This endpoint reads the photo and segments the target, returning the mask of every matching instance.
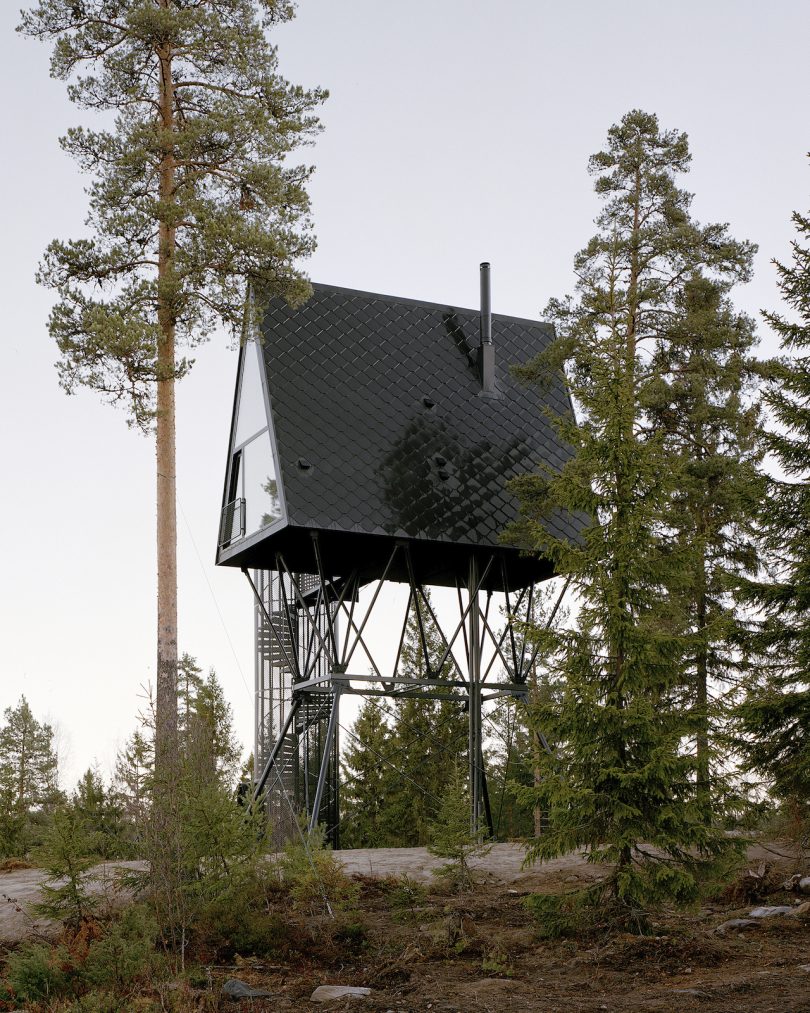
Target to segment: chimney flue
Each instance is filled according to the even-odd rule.
[[[491,300],[490,265],[487,261],[480,264],[480,343],[483,345],[492,343],[491,318]]]
[[[480,342],[478,352],[478,363],[482,389],[481,393],[485,395],[495,394],[495,357],[492,339],[490,264],[484,261],[480,266]]]

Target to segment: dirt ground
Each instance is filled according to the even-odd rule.
[[[774,887],[759,901],[745,901],[734,893],[691,912],[663,912],[649,936],[618,935],[548,941],[540,940],[523,898],[530,892],[568,889],[596,879],[601,872],[576,854],[523,871],[521,847],[497,844],[478,864],[478,885],[470,894],[449,895],[430,872],[437,862],[422,849],[389,849],[340,852],[339,857],[347,872],[356,876],[360,886],[359,910],[336,945],[327,914],[304,916],[290,912],[290,932],[305,931],[314,940],[331,938],[329,943],[274,963],[235,958],[232,964],[210,967],[210,987],[217,989],[230,977],[270,991],[272,999],[247,999],[227,1007],[263,1013],[308,1009],[349,1010],[359,1013],[514,1013],[570,1011],[668,1011],[712,1010],[721,1013],[797,1013],[810,1010],[810,917],[776,916],[739,929],[716,931],[725,920],[746,915],[756,903],[795,905],[800,898],[774,888],[780,879],[798,870],[798,857],[787,847],[769,843],[750,850],[747,864],[766,873]],[[32,928],[23,908],[36,897],[39,874],[33,869],[0,874],[0,906],[0,938],[17,938]],[[309,1000],[313,990],[324,983],[371,988],[366,998],[336,1000],[322,1007]],[[392,878],[404,874],[423,885],[407,893]]]

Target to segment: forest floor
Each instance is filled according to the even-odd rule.
[[[614,932],[543,941],[524,899],[529,893],[566,891],[598,879],[602,871],[575,855],[522,870],[522,848],[498,844],[478,863],[476,888],[464,894],[451,894],[431,872],[438,863],[423,849],[384,849],[336,853],[347,872],[356,878],[360,897],[351,912],[338,912],[339,932],[326,912],[284,912],[288,933],[308,942],[266,960],[233,958],[233,962],[208,966],[208,992],[232,977],[272,993],[269,999],[246,999],[226,1007],[264,1013],[307,1009],[352,1010],[356,1013],[422,1013],[598,1011],[672,1011],[707,1010],[734,1013],[810,1011],[810,914],[759,918],[745,927],[720,929],[724,921],[746,917],[757,904],[795,906],[805,898],[779,889],[780,882],[797,871],[807,875],[808,869],[790,847],[773,842],[752,847],[747,858],[754,875],[738,878],[710,902],[690,911],[666,911],[655,917],[652,934],[642,936]],[[0,873],[0,894],[11,899],[0,905],[0,938],[19,937],[25,908],[35,898],[40,875],[36,870],[24,869]],[[327,984],[370,988],[365,998],[335,1000],[322,1007],[309,1000],[314,988]]]

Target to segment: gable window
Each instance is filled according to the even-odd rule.
[[[248,341],[243,350],[237,410],[228,486],[228,501],[223,511],[220,533],[220,544],[224,546],[241,537],[251,535],[281,518],[282,512],[278,483],[278,471],[275,462],[260,368],[260,349],[256,342]]]

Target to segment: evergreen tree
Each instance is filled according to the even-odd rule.
[[[185,750],[187,765],[199,772],[199,776],[206,774],[210,780],[217,780],[227,789],[235,788],[240,771],[241,745],[234,734],[232,709],[225,697],[224,692],[214,669],[209,669],[208,675],[202,681],[194,697],[192,718],[188,730],[188,739]]]
[[[470,808],[469,787],[457,764],[451,768],[443,793],[430,827],[429,850],[432,855],[449,860],[436,870],[434,874],[444,877],[459,891],[469,890],[475,884],[470,863],[473,857],[487,854],[490,846],[481,844],[470,828]]]
[[[540,828],[535,828],[534,811],[534,793],[519,792],[515,789],[533,786],[539,762],[535,753],[533,741],[536,736],[529,726],[529,713],[525,704],[507,696],[488,715],[486,729],[492,743],[487,762],[488,786],[495,836],[499,841],[538,836]]]
[[[711,820],[714,799],[720,804],[728,787],[710,762],[726,729],[729,700],[734,696],[742,674],[737,649],[742,625],[737,602],[731,592],[741,575],[757,570],[755,519],[764,488],[759,466],[764,452],[757,387],[761,367],[752,357],[755,335],[753,320],[734,311],[726,293],[729,286],[697,273],[687,280],[674,301],[674,312],[664,340],[658,343],[654,366],[661,380],[650,408],[651,424],[662,432],[673,457],[678,481],[669,518],[679,552],[687,559],[693,578],[671,595],[684,616],[689,637],[684,660],[689,678],[683,705],[692,713],[697,765],[695,784],[705,820]],[[749,256],[739,266],[749,273],[751,251],[742,251]]]
[[[55,811],[38,856],[39,862],[46,874],[41,890],[42,898],[35,909],[39,915],[51,919],[63,920],[68,927],[75,931],[90,917],[98,905],[98,898],[90,892],[88,883],[90,870],[95,861],[97,842],[95,834],[76,805],[67,803]]]
[[[97,770],[89,767],[77,784],[72,800],[72,805],[82,822],[93,843],[92,852],[105,860],[128,857],[130,850],[127,837],[127,828],[123,818],[123,804],[121,799],[112,788],[107,788]]]
[[[234,733],[232,711],[224,696],[223,691],[213,668],[204,679],[201,669],[193,657],[184,652],[178,665],[178,756],[176,766],[177,785],[193,786],[194,791],[215,785],[225,791],[233,790],[239,772],[241,748]],[[154,793],[154,755],[155,725],[154,702],[150,696],[145,713],[141,714],[140,725],[117,755],[114,778],[115,796],[120,801],[122,816],[130,837],[136,839],[151,812]]]
[[[123,818],[129,828],[130,835],[145,820],[149,807],[151,793],[153,770],[153,738],[150,732],[140,729],[136,729],[125,745],[119,752],[116,759],[114,778],[115,791],[121,801],[123,812]]]
[[[495,837],[501,839],[540,837],[545,831],[547,819],[537,791],[546,773],[547,752],[551,747],[547,737],[563,698],[564,678],[553,656],[538,650],[549,628],[560,631],[570,615],[566,600],[569,583],[556,581],[535,589],[528,614],[524,620],[513,617],[516,648],[519,656],[525,656],[529,663],[526,682],[527,694],[526,701],[508,697],[498,702],[486,719],[491,746],[487,768]]]
[[[449,690],[445,698],[434,699],[417,688],[405,685],[392,706],[371,699],[364,707],[353,730],[353,738],[345,757],[346,783],[342,793],[345,831],[343,840],[355,847],[388,846],[425,846],[429,840],[430,826],[458,760],[464,757],[467,746],[467,718],[458,701],[451,698]],[[424,632],[423,643],[413,601],[410,606],[400,666],[400,674],[408,678],[452,679],[456,668],[450,660],[438,671],[445,644],[424,603],[420,601]]]
[[[176,747],[177,603],[176,570],[175,383],[192,365],[181,348],[196,345],[220,322],[237,331],[242,327],[245,281],[264,296],[282,296],[293,304],[307,297],[309,287],[293,263],[314,247],[308,224],[307,168],[283,162],[318,126],[311,112],[325,94],[292,86],[278,75],[276,53],[267,40],[264,29],[292,18],[294,6],[281,0],[43,0],[22,15],[20,32],[54,44],[50,75],[70,82],[67,95],[83,108],[116,114],[110,129],[71,128],[61,144],[94,179],[90,186],[89,238],[50,244],[37,279],[59,294],[48,325],[60,351],[60,380],[69,393],[83,384],[130,408],[133,423],[156,434],[158,615],[157,634],[156,767],[166,791],[171,788]]]
[[[694,853],[721,851],[725,839],[702,821],[694,795],[695,760],[681,746],[690,731],[681,706],[688,627],[669,597],[691,581],[690,557],[672,536],[671,505],[676,492],[672,453],[660,431],[650,431],[649,406],[659,386],[650,360],[667,337],[675,302],[685,280],[699,271],[724,278],[745,277],[751,248],[731,241],[722,225],[698,226],[689,215],[691,196],[676,185],[676,177],[687,170],[690,159],[686,134],[660,130],[656,116],[633,110],[609,131],[607,148],[592,157],[589,166],[605,206],[596,220],[599,231],[576,258],[577,298],[551,302],[545,313],[557,324],[559,337],[549,351],[520,371],[524,379],[542,384],[549,370],[567,364],[570,387],[579,412],[579,426],[563,420],[558,424],[575,452],[561,472],[522,476],[512,484],[521,502],[523,520],[514,533],[553,558],[558,572],[569,574],[580,603],[575,629],[537,633],[566,676],[562,705],[548,709],[556,755],[545,760],[546,774],[537,792],[550,821],[548,831],[534,843],[533,858],[552,857],[583,846],[590,860],[608,863],[613,871],[599,891],[616,905],[618,915],[631,919],[659,895],[687,896],[694,887]],[[573,543],[556,538],[542,523],[553,510],[581,512],[588,518],[581,540]],[[656,848],[654,859],[644,845]]]
[[[760,610],[746,644],[757,666],[739,715],[742,746],[751,762],[765,774],[772,791],[806,830],[810,822],[810,580],[810,353],[810,216],[794,213],[793,220],[798,236],[793,242],[791,263],[776,265],[782,298],[793,313],[792,319],[773,312],[764,315],[781,339],[782,357],[771,364],[771,377],[763,397],[774,422],[766,444],[781,472],[769,479],[762,517],[768,572],[763,578],[745,583],[747,601]]]
[[[398,697],[393,707],[391,751],[393,761],[402,776],[396,778],[386,801],[391,826],[399,840],[399,846],[426,846],[429,842],[431,825],[458,763],[464,761],[468,745],[468,716],[449,691],[438,699],[432,699],[419,690],[412,690],[413,695]],[[401,675],[411,678],[449,679],[458,678],[457,668],[449,659],[439,672],[438,667],[445,649],[444,640],[424,605],[420,603],[424,632],[424,641],[420,633],[415,608],[411,608],[400,666]]]
[[[366,698],[352,728],[342,758],[341,802],[343,831],[341,839],[344,848],[396,846],[399,842],[392,830],[387,801],[391,796],[395,782],[399,775],[392,766],[392,735],[384,710],[376,698]]]
[[[57,781],[58,763],[53,741],[53,731],[50,725],[36,720],[24,695],[15,708],[7,708],[4,713],[4,724],[0,729],[0,848],[3,856],[24,854],[35,841],[37,825],[42,823],[45,816],[61,799]]]

